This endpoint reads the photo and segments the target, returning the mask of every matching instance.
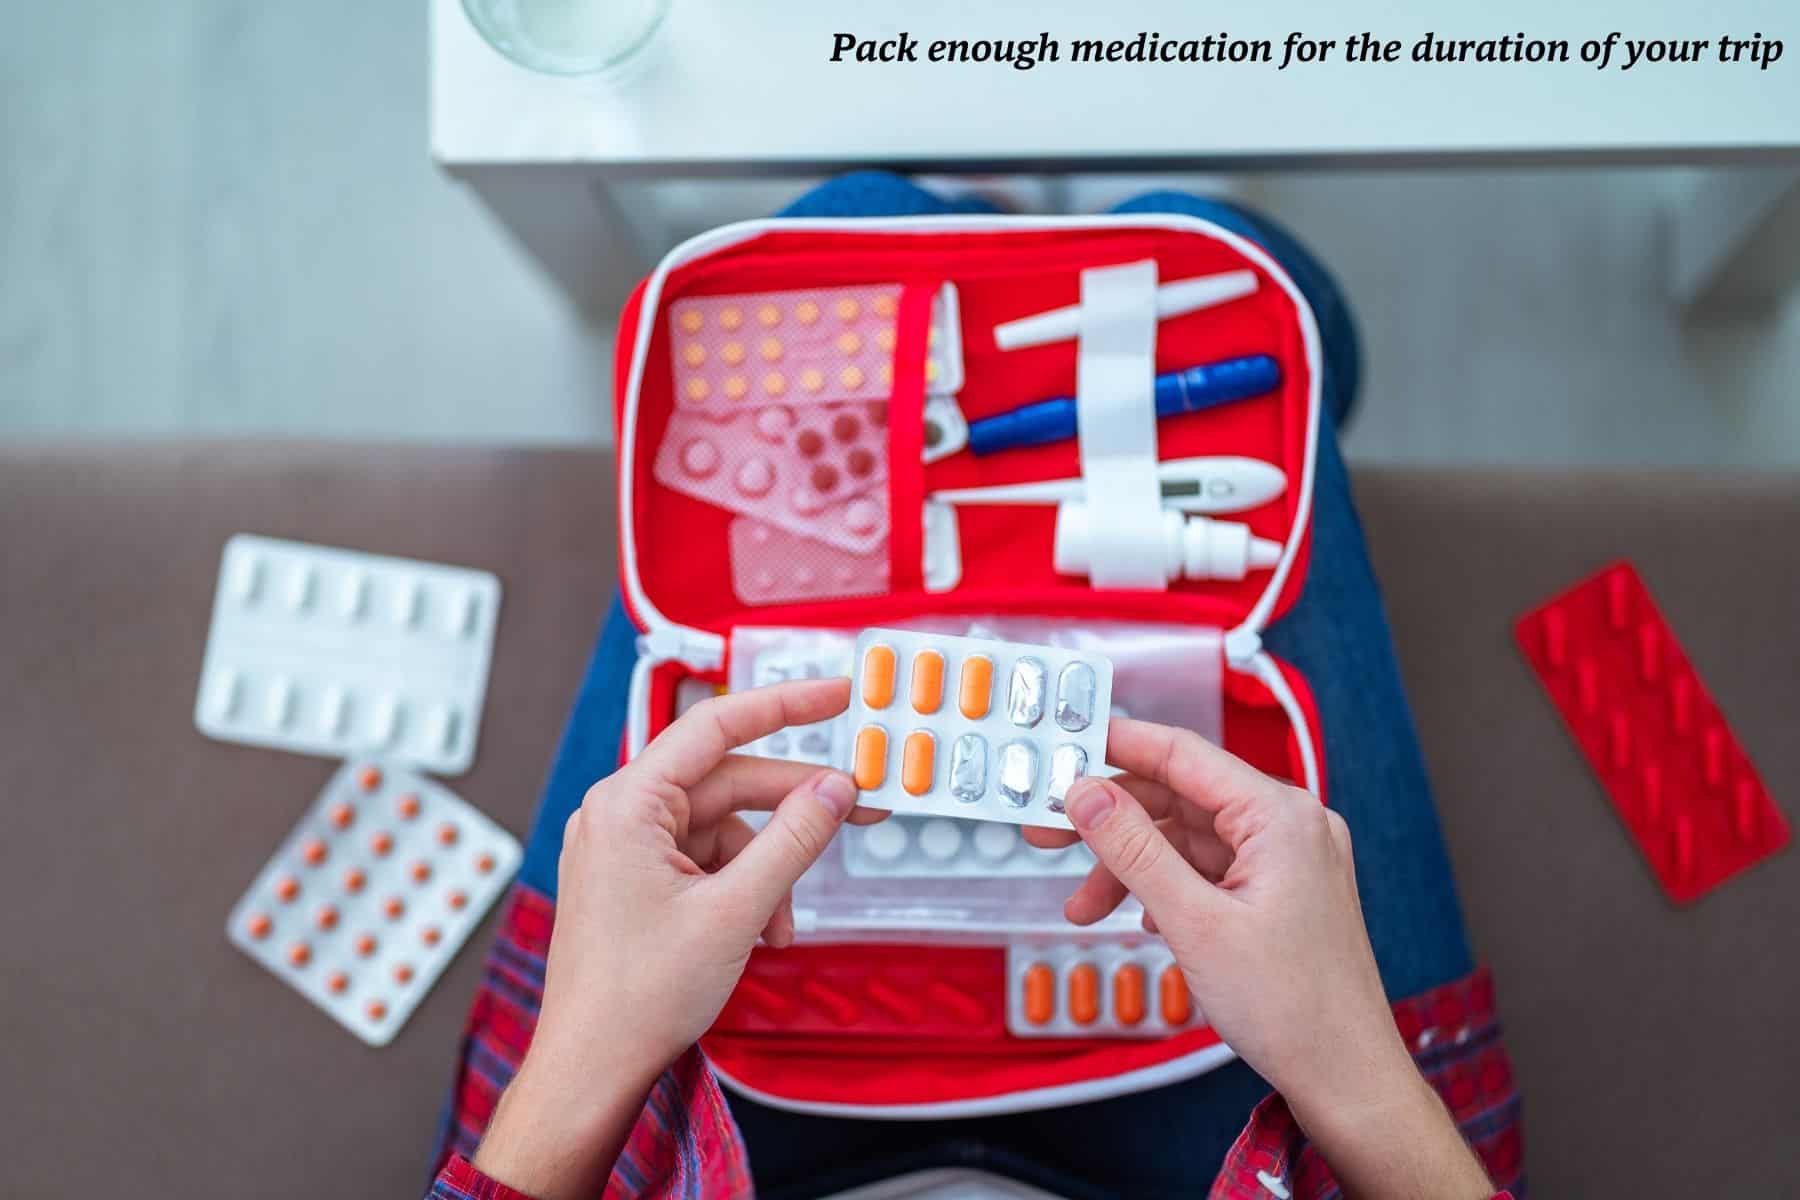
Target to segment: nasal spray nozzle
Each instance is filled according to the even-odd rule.
[[[1252,535],[1249,525],[1195,514],[1240,512],[1256,508],[1279,497],[1286,488],[1286,474],[1270,463],[1246,457],[1218,456],[1168,460],[1155,464],[1163,506],[1159,527],[1161,563],[1166,580],[1243,579],[1249,570],[1273,568],[1280,561],[1281,543]],[[936,491],[929,499],[942,504],[1057,504],[1053,565],[1058,574],[1090,575],[1094,530],[1085,482],[1079,478]]]
[[[1242,580],[1250,570],[1274,568],[1281,558],[1282,544],[1253,535],[1248,524],[1187,515],[1168,508],[1161,513],[1162,563],[1166,580]],[[1105,533],[1093,529],[1089,507],[1085,502],[1069,501],[1058,505],[1053,552],[1053,567],[1059,574],[1088,575],[1095,537]]]

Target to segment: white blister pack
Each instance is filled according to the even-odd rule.
[[[857,637],[849,718],[852,742],[844,757],[868,807],[952,817],[1073,828],[1061,809],[1066,792],[1076,779],[1098,770],[1104,761],[1113,677],[1111,660],[1089,651],[873,627]]]
[[[512,835],[441,785],[395,766],[356,762],[341,768],[234,907],[226,925],[229,940],[368,1044],[380,1046],[390,1041],[503,890],[521,862],[521,846]]]
[[[791,681],[843,677],[850,672],[851,643],[847,637],[834,631],[768,627],[753,643],[747,642],[740,653],[734,643],[730,690],[737,691]],[[743,752],[763,757],[792,760],[828,766],[838,762],[843,723],[838,717],[815,723],[787,727],[744,745]]]
[[[1204,1024],[1204,1017],[1192,999],[1186,981],[1167,946],[1161,939],[1132,938],[1092,942],[1034,939],[1007,943],[1007,1023],[1009,1032],[1018,1037],[1164,1037]]]
[[[1081,842],[1056,850],[1036,848],[1025,842],[1018,826],[996,822],[897,814],[872,826],[846,826],[838,836],[843,840],[845,869],[853,876],[868,878],[983,878],[1085,876],[1097,862],[1089,849]]]
[[[464,772],[473,761],[501,595],[498,579],[487,572],[241,534],[225,543],[194,719],[202,733],[223,740],[335,757],[374,755],[450,775]]]

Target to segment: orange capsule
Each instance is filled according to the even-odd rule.
[[[291,964],[296,967],[303,967],[309,963],[311,958],[310,946],[304,942],[296,942],[288,949],[288,958]]]
[[[865,791],[878,789],[885,780],[888,739],[886,731],[878,725],[866,725],[858,733],[855,744],[853,778],[858,788]]]
[[[261,940],[269,934],[272,928],[272,921],[267,914],[258,913],[250,917],[245,926],[248,936],[256,940]]]
[[[300,888],[297,880],[290,876],[279,879],[273,888],[278,899],[283,902],[290,902],[299,894]]]
[[[421,801],[417,795],[409,792],[399,797],[397,801],[397,811],[402,819],[411,819],[417,816],[421,810]]]
[[[935,740],[932,734],[923,730],[916,730],[908,735],[904,743],[902,769],[902,787],[911,795],[922,795],[931,788],[933,776]]]
[[[341,971],[331,972],[326,981],[326,986],[329,991],[335,994],[341,994],[347,989],[349,982],[348,975]]]
[[[1116,972],[1113,983],[1113,1013],[1123,1025],[1135,1026],[1141,1022],[1145,1015],[1145,978],[1143,968],[1134,964],[1126,964]]]
[[[476,868],[479,873],[484,874],[490,873],[495,869],[496,863],[495,857],[489,853],[482,853],[476,860]]]
[[[423,945],[430,947],[437,945],[441,938],[441,931],[436,926],[428,926],[420,932]]]
[[[360,770],[357,777],[359,785],[366,791],[373,791],[380,787],[383,777],[379,768],[371,765],[365,767]]]
[[[444,823],[437,832],[437,840],[444,846],[454,846],[459,838],[459,830],[454,824]]]
[[[354,809],[349,803],[340,803],[333,806],[328,814],[328,818],[333,827],[340,830],[347,828],[354,820]]]
[[[432,872],[430,864],[423,860],[414,863],[410,869],[410,876],[417,883],[423,884],[430,879]]]
[[[1051,967],[1043,963],[1035,963],[1025,971],[1023,982],[1023,1010],[1027,1021],[1034,1025],[1048,1024],[1054,1016],[1055,1004],[1055,976]]]
[[[328,904],[321,907],[316,914],[315,921],[318,928],[323,931],[331,931],[337,927],[339,920],[339,911],[333,906]]]
[[[327,856],[327,848],[322,840],[315,838],[305,842],[302,848],[302,857],[307,864],[314,866],[322,864]]]
[[[911,673],[910,697],[913,709],[922,714],[932,714],[938,710],[942,702],[945,664],[943,655],[938,650],[921,650],[914,658]]]
[[[413,979],[413,969],[407,963],[398,963],[393,969],[393,977],[398,984],[405,985]]]
[[[863,662],[862,695],[864,705],[877,710],[887,707],[893,699],[897,664],[895,652],[892,647],[885,644],[875,644],[866,650]]]
[[[391,850],[394,843],[392,835],[384,831],[379,831],[371,838],[370,845],[371,852],[378,857],[385,857]]]
[[[374,953],[378,945],[377,940],[372,934],[364,933],[358,936],[354,943],[354,949],[358,956],[367,958]]]
[[[345,872],[343,883],[344,890],[350,894],[358,894],[366,884],[366,873],[360,868],[353,867]]]
[[[986,716],[990,708],[993,671],[993,660],[985,655],[973,655],[963,661],[959,679],[959,710],[963,716],[972,720],[978,720]]]
[[[404,902],[400,897],[394,896],[387,899],[383,905],[384,914],[391,919],[398,919],[404,914],[405,908]]]
[[[1186,1024],[1193,1013],[1186,981],[1178,967],[1171,965],[1162,972],[1159,982],[1160,1008],[1163,1020],[1172,1027]]]
[[[387,1009],[385,1004],[377,999],[369,1002],[366,1008],[367,1015],[370,1020],[378,1022],[384,1019],[387,1014]]]
[[[468,900],[467,894],[459,890],[454,890],[448,894],[447,903],[451,909],[459,911],[466,907]]]
[[[1080,963],[1070,971],[1068,983],[1068,1009],[1070,1017],[1077,1023],[1083,1025],[1091,1024],[1099,1017],[1100,995],[1099,971],[1092,963]]]

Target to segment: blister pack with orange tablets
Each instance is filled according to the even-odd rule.
[[[1007,1023],[1010,1033],[1022,1037],[1163,1037],[1203,1024],[1203,1017],[1190,995],[1187,982],[1166,944],[1158,939],[1144,938],[1109,941],[1022,941],[1009,944],[1007,952]]]
[[[364,761],[342,767],[233,908],[226,927],[229,940],[364,1041],[379,1047],[392,1039],[519,868],[522,849],[514,837],[450,791],[427,778],[389,765]]]
[[[1072,829],[1063,807],[1069,787],[1104,763],[1113,678],[1113,664],[1103,656],[1048,646],[1033,646],[894,629],[867,629],[857,638],[849,727],[854,732],[847,763],[864,804],[872,808]]]

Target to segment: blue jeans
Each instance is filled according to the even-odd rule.
[[[1468,973],[1472,965],[1432,800],[1335,432],[1355,398],[1360,363],[1351,316],[1331,278],[1300,244],[1278,226],[1220,201],[1161,192],[1133,199],[1116,211],[1187,213],[1207,218],[1266,247],[1292,275],[1319,318],[1325,360],[1325,411],[1316,468],[1311,562],[1299,603],[1265,634],[1269,650],[1302,670],[1313,688],[1322,723],[1331,800],[1353,831],[1364,916],[1389,996],[1403,998]],[[765,1197],[814,1196],[928,1166],[969,1165],[1000,1172],[1069,1197],[1202,1195],[1268,1085],[1240,1061],[1197,1078],[1144,1093],[1064,1109],[958,1121],[888,1122],[796,1115],[732,1095],[730,1103],[746,1139],[758,1190]],[[625,696],[637,632],[617,601],[605,621],[558,751],[522,869],[523,882],[553,895],[563,825],[590,785],[614,769],[625,716]],[[877,216],[989,210],[977,200],[952,204],[894,175],[861,171],[807,192],[784,216]]]

